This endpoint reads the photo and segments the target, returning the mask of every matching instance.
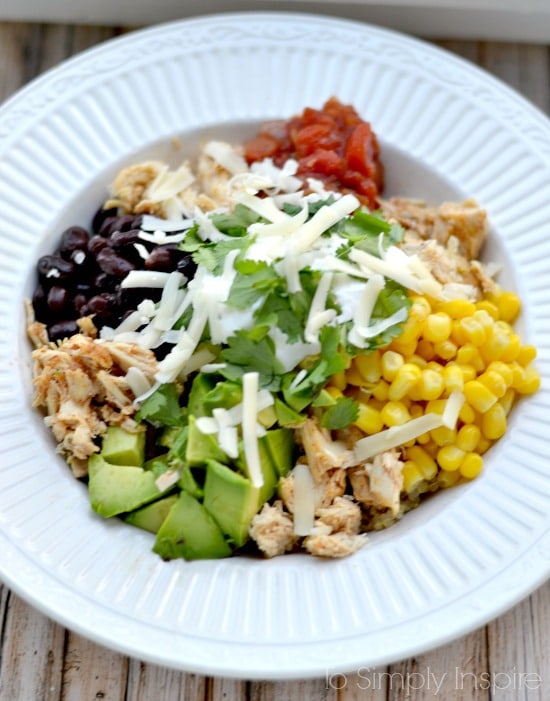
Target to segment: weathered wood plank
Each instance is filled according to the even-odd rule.
[[[105,699],[109,701],[124,701],[126,692],[128,661],[125,657],[91,642],[74,633],[68,633],[65,652],[61,701],[80,701],[100,699]]]
[[[125,701],[140,701],[150,699],[157,701],[170,701],[201,700],[207,698],[207,681],[205,677],[191,674],[186,674],[151,664],[147,664],[131,659],[129,665],[128,681]],[[229,696],[226,701],[232,701],[233,697]]]
[[[250,701],[313,701],[337,701],[339,692],[336,688],[332,688],[328,680],[324,678],[307,680],[267,682],[250,682]],[[215,697],[211,697],[213,701]]]
[[[487,691],[480,682],[480,675],[487,670],[487,650],[485,629],[481,629],[445,646],[391,666],[388,671],[388,701],[422,701],[433,696],[443,698],[447,701],[465,701],[473,699],[477,701],[489,701],[490,697]]]
[[[249,692],[249,686],[246,681],[232,679],[216,678],[209,678],[207,681],[207,692],[205,697],[205,701],[249,701],[248,690]]]
[[[19,597],[11,594],[9,598],[5,623],[3,630],[2,662],[0,681],[0,701],[32,701],[36,699],[43,701],[59,701],[62,683],[65,634],[63,628],[55,624],[43,615],[23,602]]]
[[[550,583],[547,583],[530,597],[493,622],[488,627],[488,671],[486,684],[490,689],[493,697],[499,701],[516,701],[523,699],[530,701],[544,701],[550,697],[550,646],[548,642],[548,632],[550,628]]]
[[[0,103],[6,99],[29,79],[28,65],[30,60],[29,54],[33,52],[32,47],[38,36],[40,30],[34,25],[29,25],[14,23],[0,23],[0,67]]]

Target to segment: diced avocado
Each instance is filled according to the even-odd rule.
[[[284,428],[280,428],[267,431],[265,435],[259,439],[259,443],[265,445],[272,462],[280,478],[287,475],[294,465],[296,447],[292,430]]]
[[[208,461],[204,491],[204,506],[214,518],[224,533],[228,535],[238,548],[242,546],[247,539],[249,525],[253,517],[258,511],[261,505],[259,489],[253,486],[250,480],[217,461]]]
[[[332,395],[325,389],[321,389],[318,395],[312,403],[312,407],[328,407],[336,405],[336,401]]]
[[[280,426],[297,426],[304,422],[305,418],[304,416],[296,411],[276,396],[274,404],[274,408],[277,416],[277,421]]]
[[[216,460],[222,462],[226,459],[226,455],[219,445],[215,434],[203,434],[196,426],[196,420],[195,416],[190,416],[189,421],[186,454],[186,462],[191,466],[196,466],[203,465],[209,460]]]
[[[218,381],[210,391],[204,397],[203,405],[204,415],[210,416],[215,408],[220,408],[229,409],[242,402],[242,386],[236,382],[230,381]]]
[[[145,431],[134,432],[130,432],[118,426],[108,426],[102,442],[101,454],[107,462],[118,465],[135,466],[141,467],[144,461],[145,441]]]
[[[167,516],[170,509],[178,499],[178,495],[174,494],[153,502],[130,513],[124,519],[126,523],[156,534]]]
[[[135,466],[113,464],[106,462],[102,456],[96,454],[91,457],[88,464],[89,480],[89,496],[92,508],[97,513],[104,517],[109,517],[134,510],[141,506],[157,499],[162,494],[156,486],[154,473]]]
[[[158,532],[153,551],[165,559],[183,558],[187,560],[218,558],[226,557],[231,554],[231,549],[216,522],[203,505],[188,493],[183,491],[169,512]]]
[[[263,484],[260,490],[260,506],[271,498],[275,492],[279,480],[279,476],[271,459],[267,445],[263,439],[265,436],[263,438],[258,440],[258,446],[260,458],[261,468],[263,479]]]
[[[208,375],[202,373],[198,373],[193,381],[187,403],[188,412],[190,416],[200,417],[206,415],[204,404],[205,396],[215,387],[215,379]]]
[[[277,420],[277,416],[273,405],[261,410],[258,414],[258,420],[260,424],[266,428],[269,428],[275,424]]]
[[[165,428],[160,435],[157,442],[161,446],[166,448],[170,448],[176,437],[181,429],[180,427],[174,427],[170,426]]]
[[[202,498],[203,494],[203,489],[197,480],[190,466],[185,463],[181,463],[177,468],[180,472],[180,477],[178,481],[178,486],[192,495],[197,498]]]

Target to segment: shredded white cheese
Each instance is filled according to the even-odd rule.
[[[297,464],[293,470],[294,482],[294,513],[293,524],[294,534],[298,536],[307,536],[312,532],[314,525],[315,501],[315,484],[310,470],[308,466],[304,464]]]
[[[258,398],[259,373],[254,372],[244,374],[242,379],[243,385],[243,413],[242,428],[245,457],[251,482],[256,487],[262,487],[264,483],[259,452],[257,430]]]

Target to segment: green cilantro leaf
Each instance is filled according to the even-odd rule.
[[[220,369],[220,374],[230,380],[239,381],[243,374],[250,372],[259,372],[259,387],[267,388],[274,391],[279,389],[284,368],[276,357],[274,343],[268,335],[269,327],[265,326],[256,328],[249,332],[240,330],[227,340],[227,347],[221,351],[221,356],[227,367]]]
[[[336,400],[335,405],[328,408],[323,414],[321,420],[321,425],[330,430],[342,429],[347,427],[357,419],[359,412],[359,406],[356,401],[349,397],[341,397]]]
[[[227,304],[237,309],[247,309],[257,302],[257,300],[275,289],[279,289],[284,285],[284,281],[275,271],[273,267],[269,265],[264,261],[256,261],[247,260],[236,262],[235,267],[238,273],[234,280],[228,297]]]
[[[215,213],[210,216],[211,221],[220,232],[232,237],[237,237],[246,236],[248,227],[252,224],[257,222],[262,218],[256,212],[242,204],[237,204],[231,213]]]
[[[203,266],[215,275],[220,275],[223,270],[225,259],[230,252],[237,249],[241,252],[245,250],[250,244],[250,240],[244,238],[239,239],[225,240],[213,243],[205,243],[193,252],[192,256],[195,263]]]
[[[179,398],[175,384],[163,384],[154,393],[144,400],[140,408],[136,414],[136,421],[145,420],[156,426],[183,426],[186,422],[186,412],[179,404]]]

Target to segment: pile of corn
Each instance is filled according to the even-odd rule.
[[[476,303],[464,299],[442,302],[416,295],[412,297],[412,306],[401,335],[386,348],[356,357],[347,371],[332,378],[328,391],[334,396],[352,396],[359,404],[359,415],[354,425],[369,436],[391,426],[396,426],[429,412],[442,413],[448,396],[455,390],[462,392],[466,400],[459,414],[459,420],[455,429],[440,427],[421,436],[403,447],[403,490],[409,494],[425,491],[432,485],[442,488],[476,477],[483,467],[483,453],[506,432],[508,415],[518,395],[529,395],[539,388],[540,378],[532,363],[537,353],[532,345],[523,345],[512,326],[520,310],[520,299],[513,293],[499,290]]]

